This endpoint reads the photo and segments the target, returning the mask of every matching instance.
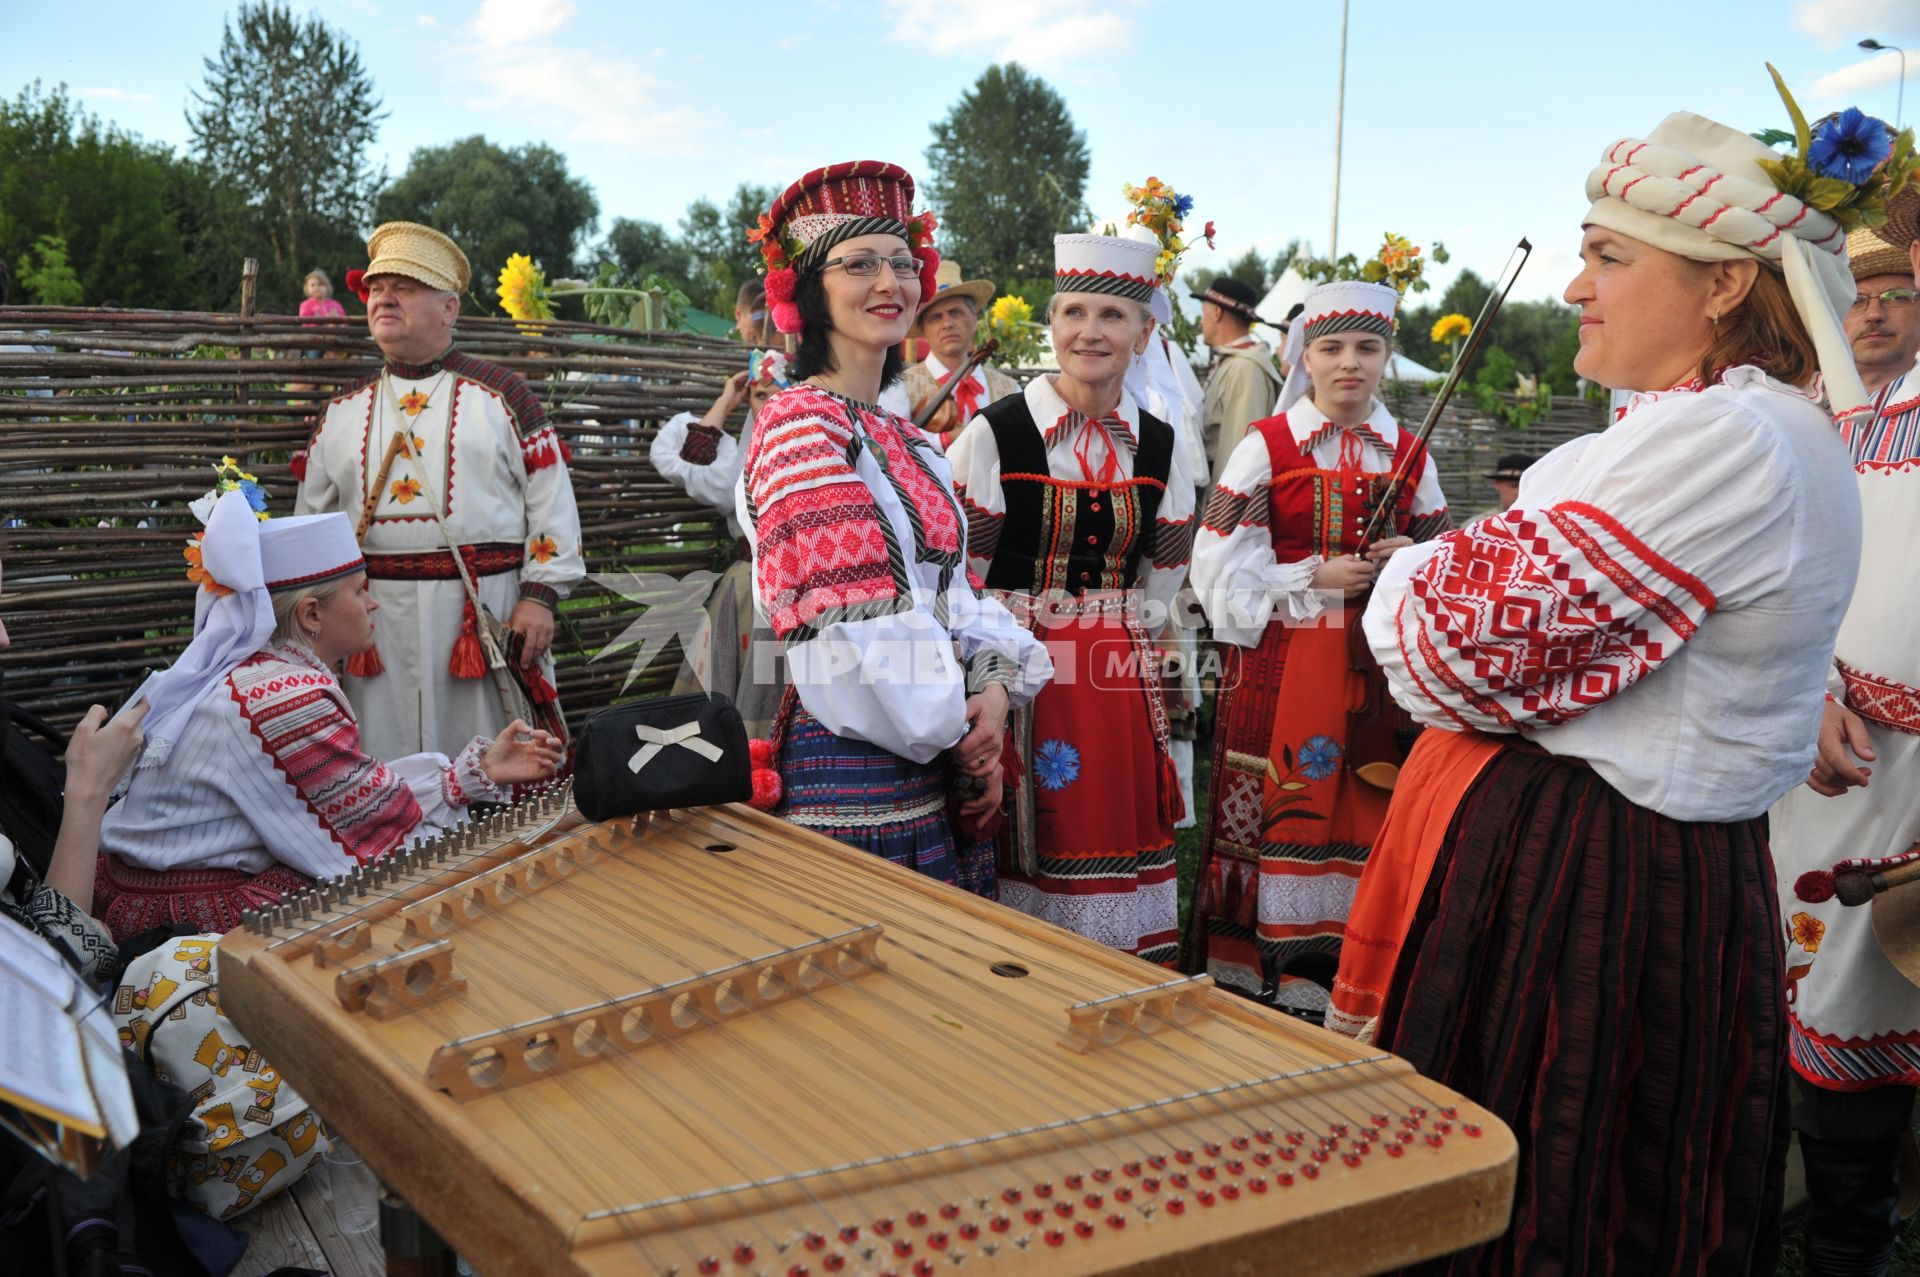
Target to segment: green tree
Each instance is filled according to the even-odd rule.
[[[1091,159],[1085,133],[1075,127],[1063,98],[1051,86],[1016,63],[989,67],[941,120],[932,124],[933,143],[926,152],[930,170],[928,201],[941,218],[941,251],[963,263],[969,275],[996,279],[1004,288],[1052,279],[1053,235],[1086,226],[1092,218],[1083,198]],[[1023,292],[1037,307],[1051,290],[1048,286],[1039,297]]]
[[[762,260],[758,248],[747,240],[747,233],[757,227],[759,217],[769,209],[777,193],[773,188],[741,183],[724,209],[705,198],[695,200],[681,219],[682,246],[690,261],[689,293],[695,304],[716,314],[731,315],[738,287],[762,272]]]
[[[672,282],[684,292],[690,283],[691,265],[688,251],[666,228],[657,223],[639,219],[615,218],[597,252],[600,260],[611,263],[624,280],[639,281],[653,275]]]
[[[215,195],[196,165],[175,159],[167,148],[144,142],[76,108],[62,85],[46,93],[37,81],[10,101],[0,100],[0,300],[21,300],[18,280],[9,286],[6,273],[48,236],[64,241],[66,261],[86,304],[112,300],[134,307],[190,308],[213,305],[239,278],[239,254],[219,252],[208,237],[206,211]]]
[[[384,114],[354,42],[314,15],[297,19],[287,5],[264,1],[243,4],[226,26],[218,55],[204,59],[205,79],[186,114],[201,160],[214,182],[237,190],[262,245],[264,295],[297,298],[299,278],[316,264],[350,261],[383,175],[373,173],[366,156]]]
[[[33,249],[21,257],[18,268],[19,280],[29,300],[36,304],[55,306],[77,306],[83,301],[84,291],[69,263],[66,241],[58,236],[42,236],[36,242]]]
[[[576,257],[598,217],[598,202],[590,185],[570,174],[564,156],[544,143],[505,149],[477,135],[441,146],[421,148],[412,154],[405,174],[381,192],[375,205],[377,219],[417,221],[444,232],[460,245],[474,268],[469,302],[483,313],[496,312],[495,281],[510,254],[527,253],[543,268],[549,280],[574,276],[580,267]]]

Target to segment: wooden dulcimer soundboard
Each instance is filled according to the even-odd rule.
[[[584,822],[563,787],[287,902],[224,938],[219,966],[223,1007],[338,1132],[482,1273],[740,1277],[1266,1273],[1371,1274],[1497,1236],[1510,1215],[1516,1144],[1500,1122],[1395,1059],[741,806],[677,811],[600,824]]]

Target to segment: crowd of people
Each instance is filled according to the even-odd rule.
[[[908,172],[869,160],[816,168],[787,187],[760,221],[765,280],[741,289],[735,320],[753,355],[706,412],[660,423],[651,466],[726,518],[736,542],[682,683],[729,696],[772,749],[778,816],[926,875],[1390,1050],[1501,1116],[1520,1140],[1513,1227],[1497,1242],[1433,1262],[1431,1272],[1770,1272],[1777,1252],[1790,1124],[1807,1165],[1809,1271],[1886,1272],[1920,1066],[1920,993],[1861,908],[1835,899],[1834,874],[1920,860],[1920,668],[1903,622],[1920,456],[1920,190],[1883,161],[1841,202],[1777,181],[1776,153],[1742,132],[1684,112],[1607,147],[1588,180],[1576,278],[1581,376],[1621,393],[1611,428],[1492,471],[1496,507],[1456,521],[1425,441],[1380,402],[1405,280],[1328,282],[1271,325],[1250,288],[1225,276],[1195,290],[1213,359],[1203,388],[1165,337],[1178,247],[1152,226],[1057,236],[1047,326],[1056,367],[1022,384],[975,353],[993,285],[941,260]],[[584,573],[565,444],[520,378],[455,346],[467,259],[437,230],[396,222],[375,230],[356,288],[385,367],[326,406],[301,461],[295,514],[267,519],[257,484],[236,469],[200,509],[195,639],[122,715],[90,714],[72,740],[65,813],[23,853],[0,906],[121,994],[130,1043],[196,962],[217,982],[214,937],[280,893],[344,871],[565,766],[565,725],[551,677],[555,610]],[[200,1107],[199,1182],[222,1181],[220,1151],[242,1136],[272,1150],[289,1181],[317,1148],[305,1106],[283,1103],[236,1126],[231,1108]],[[1180,934],[1174,843],[1182,822],[1202,828],[1189,926]],[[202,1207],[230,1217],[272,1193],[236,1172]],[[1191,759],[1199,708],[1211,704],[1211,763],[1199,787]],[[1221,658],[1206,693],[1184,671],[1204,644]]]

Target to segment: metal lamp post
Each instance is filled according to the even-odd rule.
[[[1900,72],[1898,85],[1896,119],[1895,128],[1900,128],[1903,124],[1904,98],[1904,84],[1906,77],[1905,51],[1897,46],[1887,45],[1873,38],[1867,38],[1858,42],[1858,47],[1864,50],[1873,51],[1887,50],[1896,52],[1900,59]]]

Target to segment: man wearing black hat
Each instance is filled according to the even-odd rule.
[[[1269,346],[1251,333],[1251,325],[1259,321],[1255,289],[1238,279],[1221,275],[1196,295],[1201,304],[1201,333],[1215,355],[1207,381],[1203,406],[1203,437],[1210,461],[1209,488],[1217,480],[1229,455],[1241,441],[1252,422],[1271,416],[1282,383]]]
[[[1524,472],[1537,458],[1524,454],[1507,454],[1500,457],[1493,471],[1485,476],[1492,486],[1498,499],[1498,506],[1489,509],[1483,514],[1498,514],[1508,509],[1516,502],[1519,483]]]

